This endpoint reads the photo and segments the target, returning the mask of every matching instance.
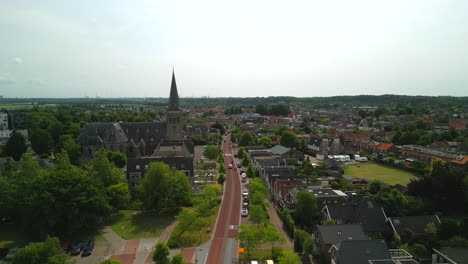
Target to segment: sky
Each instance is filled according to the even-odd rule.
[[[214,0],[133,0],[81,0],[77,1],[43,0],[0,0],[0,95],[9,97],[169,97],[172,71],[174,67],[180,97],[247,97],[288,96],[302,97],[369,94],[432,95],[468,96],[468,0],[297,0],[282,1],[238,0],[234,1]]]

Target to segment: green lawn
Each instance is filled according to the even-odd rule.
[[[362,163],[355,165],[346,166],[342,166],[344,173],[353,177],[358,178],[370,180],[379,180],[390,185],[400,184],[405,186],[409,183],[411,179],[415,179],[417,177],[415,175],[409,172],[403,170],[392,168],[375,163],[371,162],[367,163]]]
[[[111,226],[112,230],[122,237],[126,239],[133,239],[142,238],[157,237],[161,234],[163,230],[175,220],[174,216],[159,216],[145,213],[140,211],[128,210],[120,210],[119,213],[111,217],[109,224]]]

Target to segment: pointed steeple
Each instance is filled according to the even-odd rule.
[[[171,88],[170,93],[168,110],[171,111],[180,111],[181,109],[179,105],[179,99],[176,82],[175,77],[174,68],[172,77]]]

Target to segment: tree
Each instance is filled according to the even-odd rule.
[[[13,264],[59,264],[74,263],[74,261],[61,249],[59,244],[59,240],[56,238],[47,237],[47,239],[43,242],[30,243],[26,247],[19,249],[13,258],[12,261]]]
[[[18,161],[21,157],[27,150],[26,141],[23,135],[15,130],[14,130],[6,143],[5,148],[5,153],[7,156],[11,156],[14,160]]]
[[[256,136],[254,132],[252,131],[247,131],[243,132],[239,140],[239,145],[242,146],[255,145],[256,143]]]
[[[96,229],[103,218],[109,215],[111,207],[109,206],[108,199],[101,183],[87,174],[87,173],[71,164],[66,153],[57,154],[56,165],[51,171],[45,172],[40,172],[38,176],[30,177],[23,183],[21,189],[20,205],[22,208],[21,213],[24,220],[23,227],[29,234],[38,238],[42,238],[47,234],[51,234],[66,238],[76,237],[76,236],[92,232]]]
[[[118,260],[112,259],[109,259],[105,260],[99,264],[120,264],[122,263]]]
[[[282,256],[281,255],[278,259],[278,264],[302,264],[302,260],[301,259],[297,254],[290,250],[284,250]]]
[[[172,237],[171,235],[171,240],[173,240],[173,243],[179,246],[181,245],[182,236],[187,232],[189,231],[198,230],[202,228],[205,224],[200,217],[200,215],[197,211],[193,211],[186,208],[183,208],[180,213],[176,216],[178,223],[177,229],[177,233],[174,232]],[[170,244],[172,248],[172,243],[170,243]]]
[[[399,216],[403,215],[405,208],[407,208],[407,200],[405,196],[397,189],[386,186],[387,187],[381,187],[381,190],[373,196],[374,200],[385,209],[385,212],[390,216]]]
[[[225,175],[224,173],[220,173],[217,179],[217,183],[221,185],[223,185],[226,179]]]
[[[127,183],[122,182],[107,187],[106,192],[109,197],[109,203],[113,208],[118,209],[122,209],[126,208],[129,203],[131,199],[131,197]]]
[[[308,228],[312,228],[316,224],[318,223],[319,219],[319,211],[316,198],[312,193],[307,192],[300,192],[297,196],[296,213],[296,218],[298,223]]]
[[[283,146],[290,148],[294,148],[299,146],[299,140],[294,132],[286,131],[282,134],[280,141],[280,144]]]
[[[382,182],[378,180],[373,180],[369,185],[369,192],[373,195],[379,192],[381,188],[382,184]]]
[[[257,224],[257,229],[260,230],[260,225],[264,223],[266,221],[267,217],[266,213],[262,205],[259,205],[253,204],[250,206],[249,215],[250,213],[249,218],[253,223]]]
[[[264,137],[260,138],[260,142],[264,147],[268,147],[270,146],[272,141],[270,137],[268,136],[262,136]]]
[[[446,219],[442,219],[441,223],[438,229],[438,235],[439,239],[444,240],[446,240],[459,233],[460,230],[459,225],[457,221],[451,218],[444,218]]]
[[[249,194],[248,193],[249,199],[251,204],[256,205],[263,205],[263,201],[268,197],[268,191],[264,184],[263,183],[259,178],[253,178],[248,186]]]
[[[145,208],[159,214],[163,214],[170,211],[178,211],[181,206],[188,205],[191,200],[191,187],[187,177],[184,173],[173,169],[171,170],[165,163],[159,162],[150,163],[150,166],[144,177],[140,182],[138,186],[138,192]]]
[[[255,178],[256,174],[255,170],[251,164],[249,164],[247,169],[246,173],[249,178]]]
[[[156,264],[170,264],[169,253],[169,248],[166,243],[160,242],[155,246],[155,250],[153,254],[152,258],[155,263]]]
[[[270,242],[272,245],[271,250],[272,248],[272,259],[273,257],[273,252],[274,244],[278,242],[280,243],[284,241],[283,237],[281,235],[278,231],[272,224],[268,223],[264,229],[263,232],[263,241],[268,242]]]
[[[307,239],[311,235],[304,230],[298,229],[294,232],[294,250],[299,253],[302,253],[304,250],[304,243]]]
[[[203,153],[205,157],[206,157],[211,160],[213,160],[217,158],[219,154],[219,147],[214,145],[208,145],[205,149]]]
[[[200,215],[204,217],[208,217],[208,221],[210,225],[211,223],[211,216],[215,214],[216,213],[215,209],[219,202],[219,199],[217,199],[218,194],[221,192],[220,187],[217,185],[209,185],[204,188],[203,189],[195,199],[194,204],[195,204],[196,210]]]
[[[119,168],[124,168],[127,162],[127,158],[125,154],[120,152],[108,152],[107,155],[108,159],[113,163]]]
[[[174,255],[171,260],[171,264],[184,264],[184,262],[182,254],[178,253]]]
[[[59,144],[59,148],[64,149],[67,153],[69,157],[72,164],[76,165],[79,163],[79,159],[81,155],[81,147],[74,139],[71,135],[64,135],[60,137]]]
[[[240,226],[240,230],[241,231],[236,234],[237,239],[239,239],[245,248],[245,249],[247,256],[249,256],[251,251],[259,246],[261,241],[261,236],[259,232],[259,231],[252,227],[242,224]]]

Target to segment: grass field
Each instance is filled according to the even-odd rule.
[[[362,163],[354,165],[346,166],[342,166],[344,173],[353,177],[358,178],[370,180],[379,180],[390,185],[400,184],[405,186],[409,183],[411,179],[415,179],[417,177],[415,175],[409,172],[403,170],[387,167],[376,163],[371,162],[367,163]]]
[[[111,217],[109,224],[114,232],[115,232],[120,236],[128,240],[131,239],[142,238],[157,237],[161,234],[163,230],[175,220],[174,216],[158,216],[144,213],[140,211],[128,210],[120,210],[119,213]]]

